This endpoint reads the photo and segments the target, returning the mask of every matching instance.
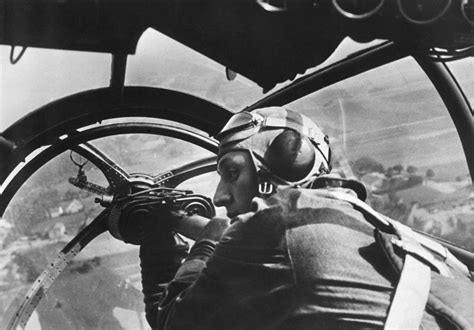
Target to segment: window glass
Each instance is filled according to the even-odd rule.
[[[391,217],[423,231],[452,241],[474,251],[474,202],[472,192],[472,184],[460,141],[448,112],[432,84],[413,59],[407,58],[364,73],[321,90],[288,105],[290,109],[298,110],[314,119],[330,137],[335,156],[335,172],[347,177],[356,177],[365,183],[370,193],[368,202],[376,209]]]
[[[152,175],[157,175],[164,172],[186,164],[190,161],[212,156],[211,152],[195,146],[190,143],[165,136],[159,136],[143,134],[126,134],[124,135],[112,136],[93,141],[93,144],[103,150],[107,150],[107,155],[115,161],[119,165],[126,169],[131,173],[144,173]]]
[[[10,47],[0,45],[0,131],[4,130],[12,124],[30,112],[48,103],[60,98],[89,89],[105,87],[109,86],[111,58],[110,54],[72,51],[63,51],[47,49],[28,48],[18,63],[13,66],[9,61]]]
[[[216,103],[232,111],[237,111],[264,96],[262,89],[255,83],[239,74],[234,80],[228,81],[226,77],[226,67],[193,50],[157,31],[148,29],[141,38],[138,45],[136,54],[129,57],[126,80],[126,85],[137,85],[164,88],[184,92]]]

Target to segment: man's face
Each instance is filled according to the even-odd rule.
[[[250,211],[251,201],[257,194],[257,180],[256,171],[250,155],[247,151],[232,151],[225,154],[219,161],[217,170],[220,176],[220,180],[214,196],[214,204],[217,206],[223,206],[227,209],[227,217],[232,218],[240,214],[245,213]]]

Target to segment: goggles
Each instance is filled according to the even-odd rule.
[[[264,122],[264,118],[262,116],[254,114],[247,112],[241,112],[232,116],[230,120],[229,120],[221,131],[216,135],[216,139],[221,142],[228,136],[231,134],[247,130],[252,130],[257,127],[261,127],[262,123]]]

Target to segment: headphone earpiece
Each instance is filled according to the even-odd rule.
[[[293,130],[289,129],[278,135],[271,143],[267,149],[264,156],[265,165],[269,168],[270,172],[285,180],[293,182],[301,180],[307,176],[313,168],[315,160],[315,150],[309,138]]]

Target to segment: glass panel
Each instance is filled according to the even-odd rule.
[[[348,177],[355,177],[364,182],[370,191],[369,202],[374,208],[391,217],[423,231],[445,238],[474,251],[474,203],[472,193],[472,184],[459,138],[450,117],[434,87],[413,59],[407,58],[362,74],[319,91],[288,105],[288,109],[295,109],[313,118],[331,138],[331,142],[335,155],[335,172]]]
[[[59,277],[38,306],[36,312],[42,329],[75,329],[79,328],[94,329],[143,329],[145,324],[143,297],[141,290],[141,282],[138,252],[138,247],[121,242],[112,237],[109,233],[105,233],[93,241],[82,251]]]
[[[0,253],[0,324],[8,321],[31,285],[57,254],[77,233],[94,219],[103,208],[94,202],[95,195],[72,186],[67,179],[77,175],[78,167],[72,163],[69,152],[64,152],[39,169],[21,188],[8,207],[1,222]],[[27,328],[38,329],[94,328],[103,329],[115,328],[140,329],[148,327],[144,314],[144,308],[137,246],[126,244],[114,238],[107,232],[92,241],[73,261],[59,277],[47,293],[30,319]],[[151,174],[156,174],[211,155],[209,151],[181,140],[148,134],[127,134],[98,139],[90,142],[108,155],[127,171]],[[218,179],[217,173],[209,173],[183,183],[180,187],[211,197]],[[89,181],[102,186],[108,186],[105,177],[94,165],[88,163],[83,167]],[[75,153],[73,159],[79,163],[83,161]]]
[[[78,172],[78,167],[72,163],[69,152],[64,152],[39,169],[20,189],[10,203],[3,216],[3,221],[9,225],[6,229],[2,228],[3,234],[0,243],[2,247],[0,258],[0,317],[3,325],[9,320],[20,303],[31,285],[64,246],[101,211],[101,207],[94,203],[94,194],[81,190],[68,183],[68,177],[75,177]],[[101,185],[105,185],[106,180],[99,170],[89,163],[84,168],[89,180]],[[31,320],[32,324],[36,322],[46,323],[42,318],[45,314],[41,312],[41,317],[36,312]],[[58,300],[57,304],[50,301],[59,312],[61,308],[62,300]],[[55,324],[47,322],[51,327]],[[53,300],[57,296],[51,296]]]
[[[463,90],[470,103],[472,110],[474,103],[474,57],[469,57],[464,59],[446,63],[451,70]]]
[[[10,47],[0,45],[0,131],[4,130],[16,121],[30,112],[56,99],[85,90],[109,86],[111,57],[109,54],[66,51],[32,48],[28,48],[19,62],[15,65],[9,64],[9,57]]]
[[[150,29],[144,33],[139,42],[136,55],[129,57],[126,84],[158,87],[181,91],[217,103],[232,111],[239,110],[264,96],[262,90],[257,84],[239,74],[232,82],[227,80],[224,66],[187,47],[180,43],[154,30]]]
[[[106,151],[107,155],[117,163],[131,173],[143,173],[152,175],[156,175],[188,163],[193,161],[214,155],[212,153],[187,142],[168,137],[143,134],[125,134],[98,139],[91,142],[100,149]]]

